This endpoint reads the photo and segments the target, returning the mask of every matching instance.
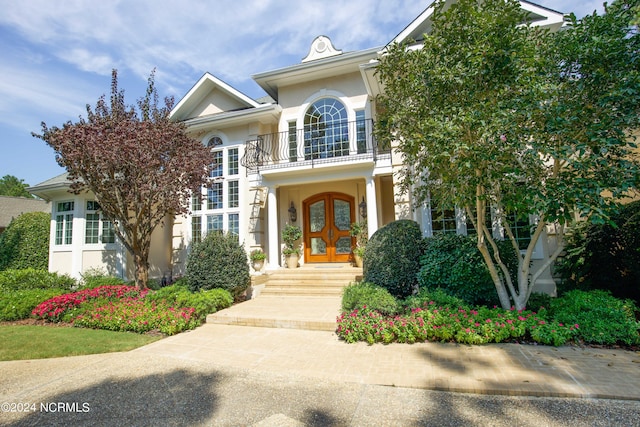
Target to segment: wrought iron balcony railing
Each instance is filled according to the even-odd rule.
[[[247,141],[241,163],[250,172],[257,172],[261,170],[307,166],[313,167],[315,164],[345,162],[363,159],[377,160],[379,155],[390,153],[390,148],[378,146],[373,134],[373,120],[360,120],[352,122],[344,122],[311,127],[270,134],[260,135],[256,139]]]

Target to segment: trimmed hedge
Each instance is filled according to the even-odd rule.
[[[390,223],[379,229],[373,234],[365,249],[363,264],[363,281],[372,283],[385,288],[395,297],[404,298],[412,294],[417,289],[417,274],[420,268],[420,260],[423,250],[422,238],[419,225],[415,221],[407,220],[399,220]]]
[[[371,310],[376,310],[384,314],[392,315],[399,311],[399,306],[396,300],[386,289],[371,283],[363,282],[357,282],[348,286],[343,290],[342,303],[342,309],[345,311],[351,311],[358,308],[365,308]]]
[[[68,290],[51,288],[45,289],[31,289],[13,290],[7,289],[1,290],[2,294],[2,298],[0,298],[0,321],[14,321],[29,318],[33,309],[41,303],[51,298],[68,292]]]
[[[43,270],[28,268],[26,269],[9,269],[4,271],[0,271],[0,288],[17,290],[26,289],[39,289],[58,288],[70,290],[77,285],[76,281],[68,275],[60,275]]]
[[[200,290],[207,290],[217,288],[227,289],[236,300],[250,286],[250,273],[247,255],[243,247],[239,244],[238,237],[229,233],[211,232],[199,243],[194,246],[187,259],[185,276],[190,290],[194,292]]]
[[[46,270],[48,267],[49,245],[49,234],[51,217],[48,213],[42,212],[28,212],[20,215],[12,220],[6,229],[0,236],[0,270],[11,269],[22,269],[29,268]]]

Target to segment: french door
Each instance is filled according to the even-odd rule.
[[[350,227],[354,217],[354,198],[345,194],[337,193],[322,193],[306,199],[303,203],[305,218],[304,236],[305,244],[305,262],[349,262],[353,239],[350,235]]]

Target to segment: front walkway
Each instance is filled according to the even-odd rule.
[[[631,351],[568,347],[553,347],[512,344],[494,344],[479,346],[435,343],[376,345],[370,346],[364,343],[346,344],[333,333],[307,330],[206,324],[195,330],[159,341],[133,351],[151,355],[198,361],[249,369],[255,372],[286,374],[323,380],[495,395],[598,398],[640,400],[640,354]]]

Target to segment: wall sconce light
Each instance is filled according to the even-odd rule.
[[[291,222],[296,222],[297,218],[297,212],[293,202],[292,200],[289,210],[288,208],[289,218]]]
[[[358,206],[359,206],[359,210],[360,216],[364,219],[368,218],[367,217],[367,204],[364,199],[364,197],[363,196],[362,201]]]

